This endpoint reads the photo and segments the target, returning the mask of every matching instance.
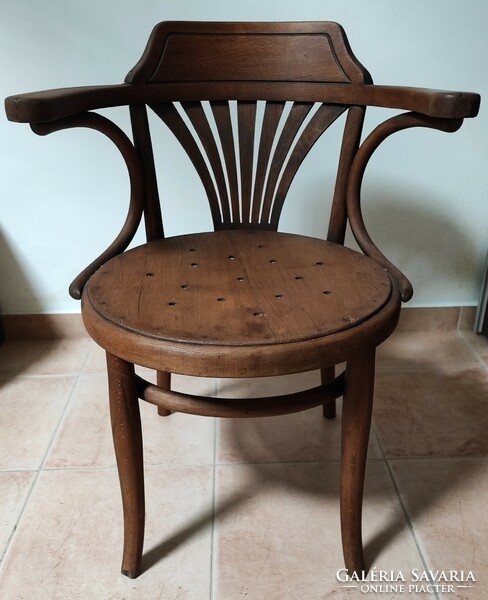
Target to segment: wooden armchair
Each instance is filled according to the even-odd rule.
[[[142,58],[121,85],[61,89],[13,96],[5,100],[8,119],[27,123],[40,135],[72,127],[88,127],[107,135],[121,152],[129,171],[131,191],[128,214],[121,232],[109,248],[72,282],[69,293],[82,301],[83,320],[90,335],[107,353],[112,427],[122,494],[125,530],[122,572],[131,578],[140,575],[145,517],[142,444],[138,399],[154,404],[162,416],[174,411],[221,417],[253,417],[291,413],[323,404],[325,417],[334,418],[336,397],[343,396],[342,460],[340,501],[344,559],[349,572],[364,570],[361,530],[362,493],[373,396],[375,350],[396,328],[401,302],[411,298],[413,289],[406,277],[383,256],[368,235],[361,216],[360,191],[364,170],[374,150],[392,133],[412,127],[427,127],[447,132],[457,131],[465,117],[476,117],[480,100],[477,94],[372,85],[371,76],[353,55],[341,26],[332,23],[208,23],[162,22],[155,27]],[[148,106],[178,138],[198,173],[209,201],[214,231],[166,238],[164,234],[147,112]],[[291,183],[301,163],[318,138],[342,115],[345,123],[326,241],[277,231],[282,208]],[[220,378],[274,376],[321,369],[323,383],[316,388],[281,397],[235,399],[207,398],[171,391],[170,373]],[[384,121],[360,144],[364,115],[367,105],[408,110]],[[91,110],[124,105],[130,108],[133,142],[113,122]],[[125,252],[143,216],[148,243]],[[158,372],[156,386],[135,375],[134,364],[152,368]],[[364,255],[343,246],[347,222]],[[346,371],[336,377],[334,366],[346,361]]]

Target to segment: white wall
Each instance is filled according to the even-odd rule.
[[[153,24],[162,20],[336,20],[344,26],[355,54],[372,73],[376,83],[477,91],[487,98],[488,35],[488,5],[485,0],[411,0],[399,3],[388,0],[281,0],[213,1],[99,0],[1,0],[0,5],[0,96],[63,86],[119,83],[139,58]],[[110,143],[97,133],[71,130],[42,138],[33,135],[28,126],[10,123],[0,116],[0,304],[2,313],[77,312],[80,306],[66,295],[70,280],[111,241],[123,220],[127,199],[127,178],[122,162]],[[416,292],[412,304],[418,306],[467,305],[477,303],[481,274],[488,243],[488,112],[483,102],[479,118],[466,121],[459,133],[447,134],[425,130],[402,132],[388,142],[373,160],[365,182],[365,217],[378,244],[412,279]],[[199,183],[188,171],[186,159],[166,137],[171,150],[161,148],[163,165],[169,167],[161,175],[163,205],[175,207],[166,225],[169,234],[206,228],[208,224]],[[323,156],[308,162],[292,189],[283,227],[323,237],[326,229],[323,199]],[[308,197],[306,206],[313,218],[305,220],[301,197]],[[378,111],[372,111],[368,124],[378,122]],[[115,118],[125,126],[125,117],[116,111]],[[318,150],[328,150],[326,141]]]

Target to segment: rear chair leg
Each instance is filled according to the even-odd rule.
[[[124,544],[122,566],[122,573],[131,578],[136,578],[140,573],[144,534],[145,518],[143,455],[141,426],[138,400],[135,382],[134,365],[112,355],[107,352],[107,361],[109,384],[109,394],[112,431],[122,497],[124,520]]]
[[[171,390],[171,373],[162,371],[157,371],[157,385],[163,389],[167,390]],[[168,416],[172,413],[170,410],[162,408],[163,407],[158,407],[158,416]]]
[[[342,411],[342,453],[341,476],[341,523],[343,550],[346,568],[351,575],[365,570],[362,541],[362,506],[364,481],[368,443],[370,430],[374,384],[375,348],[347,362],[345,386]]]
[[[336,416],[336,402],[335,398],[323,403],[323,414],[324,418],[330,419],[334,419]],[[335,375],[335,368],[333,365],[332,367],[321,368],[321,383],[324,384],[334,379]]]

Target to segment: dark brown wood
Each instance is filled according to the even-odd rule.
[[[171,373],[166,372],[162,371],[157,371],[157,387],[160,389],[170,391],[171,389]],[[161,406],[158,406],[158,412],[159,416],[169,416],[171,413],[171,411]]]
[[[224,158],[226,171],[229,184],[230,206],[231,215],[226,225],[240,221],[240,207],[239,188],[237,170],[237,163],[230,108],[229,101],[223,102],[212,102],[211,106],[218,132]]]
[[[172,81],[277,81],[281,82],[296,81],[364,83],[372,81],[370,75],[354,56],[341,26],[331,22],[244,23],[227,23],[163,22],[155,26],[142,58],[126,77],[126,81],[132,83]]]
[[[401,300],[409,300],[413,289],[404,275],[384,257],[367,233],[361,214],[360,195],[363,173],[373,152],[392,133],[415,126],[455,132],[465,118],[477,115],[480,99],[478,94],[373,85],[369,74],[353,55],[342,27],[334,23],[170,23],[156,25],[143,56],[121,85],[63,89],[12,96],[4,103],[9,120],[30,123],[35,133],[44,134],[74,126],[92,127],[113,141],[127,163],[131,182],[131,202],[126,223],[114,243],[75,280],[70,292],[78,298],[83,292],[82,316],[89,335],[107,352],[111,420],[124,509],[124,547],[122,573],[135,578],[140,572],[144,530],[143,457],[138,397],[157,406],[161,416],[173,410],[195,414],[240,417],[289,413],[322,404],[325,418],[335,417],[335,399],[344,393],[342,424],[341,521],[345,564],[350,574],[365,569],[361,535],[362,498],[373,393],[375,348],[393,332],[399,317]],[[199,175],[208,199],[215,231],[165,239],[146,106],[153,110],[178,139]],[[345,122],[327,241],[277,232],[282,208],[295,174],[315,142],[341,114]],[[318,388],[282,397],[235,399],[205,398],[171,391],[171,373],[213,377],[263,377],[316,370],[320,368],[322,383]],[[412,111],[383,122],[360,144],[366,105]],[[130,106],[134,144],[108,119],[86,111],[120,105]],[[147,244],[125,252],[145,209]],[[348,221],[364,255],[342,247]],[[156,386],[134,375],[134,363],[157,371]],[[346,374],[334,377],[336,364],[347,362]]]
[[[325,401],[323,404],[323,414],[324,418],[329,419],[334,419],[336,416],[336,399],[337,398],[325,393]],[[321,384],[324,385],[335,378],[335,366],[325,367],[321,369]]]
[[[130,106],[131,121],[135,148],[140,158],[144,175],[144,213],[146,233],[146,237],[149,242],[164,237],[164,233],[159,195],[156,176],[151,138],[148,121],[147,112],[145,105]]]
[[[209,100],[218,101],[229,99],[248,101],[263,99],[270,101],[322,102],[326,103],[359,106],[372,106],[412,111],[439,118],[472,118],[478,114],[480,99],[478,94],[466,92],[456,92],[407,87],[351,84],[338,84],[284,83],[279,85],[262,82],[235,82],[178,83],[137,85],[123,84],[107,86],[91,86],[50,90],[14,95],[5,99],[6,114],[9,120],[24,123],[36,123],[49,122],[83,112],[115,106],[181,101]]]
[[[239,102],[237,107],[238,115],[238,130],[239,146],[240,168],[241,192],[241,217],[240,221],[247,223],[251,223],[251,201],[253,174],[254,138],[256,119],[256,102]]]
[[[363,555],[362,536],[362,502],[365,470],[371,419],[373,397],[375,352],[373,348],[361,355],[353,357],[347,364],[342,413],[342,453],[341,476],[341,525],[345,565],[350,575],[355,572],[359,574],[366,569]]]
[[[210,206],[213,221],[215,228],[222,220],[222,214],[219,205],[220,205],[217,193],[213,183],[212,178],[203,155],[200,151],[195,139],[177,110],[173,104],[169,103],[153,105],[150,106],[160,117],[163,121],[173,133],[187,153],[202,181]]]
[[[276,148],[269,170],[268,178],[263,200],[263,204],[261,222],[272,222],[275,229],[278,225],[277,220],[273,222],[271,218],[274,200],[275,200],[275,190],[279,181],[279,177],[289,151],[297,133],[313,106],[313,103],[294,103],[284,124],[277,143]]]
[[[167,238],[128,251],[101,267],[88,284],[85,299],[99,315],[100,319],[129,327],[140,335],[176,343],[228,346],[253,346],[292,343],[316,339],[356,327],[380,311],[389,301],[392,295],[391,281],[386,272],[373,261],[354,251],[322,240],[295,235],[262,231],[222,231]],[[126,289],[134,290],[133,294],[124,293]]]
[[[327,106],[323,104],[319,108],[315,114],[307,124],[293,148],[292,154],[278,182],[273,202],[273,208],[270,222],[278,226],[281,213],[288,191],[293,179],[304,159],[312,147],[319,138],[338,117],[345,111],[345,107],[337,106]]]
[[[344,375],[342,374],[321,385],[314,388],[291,394],[273,397],[265,397],[238,399],[211,398],[176,392],[152,384],[137,376],[137,386],[139,397],[152,404],[158,406],[158,410],[179,412],[205,416],[216,416],[230,418],[249,418],[282,415],[306,410],[321,405],[326,397],[332,401],[343,394],[344,386]]]
[[[143,169],[139,157],[130,141],[123,131],[107,118],[95,113],[70,116],[54,123],[36,124],[31,127],[38,135],[45,135],[55,131],[77,127],[89,128],[100,132],[109,138],[116,146],[120,152],[127,166],[130,182],[130,201],[127,215],[121,231],[109,247],[79,274],[71,284],[69,290],[71,296],[76,299],[80,299],[84,285],[89,278],[98,268],[102,264],[111,258],[125,250],[132,240],[141,221],[144,205],[144,180]]]
[[[413,294],[412,285],[404,274],[384,256],[371,239],[365,227],[361,212],[360,193],[361,185],[365,169],[373,153],[383,141],[393,133],[416,126],[432,128],[447,132],[455,132],[461,125],[463,120],[455,119],[437,119],[413,113],[407,113],[393,117],[381,124],[371,133],[358,150],[352,164],[348,181],[346,197],[347,203],[347,212],[352,231],[357,242],[365,254],[373,258],[377,263],[382,265],[398,282],[403,302],[410,300]]]
[[[145,514],[144,482],[142,436],[137,392],[135,382],[134,366],[112,355],[107,352],[107,361],[109,384],[110,412],[114,445],[117,462],[122,497],[124,517],[124,544],[122,566],[121,572],[131,578],[136,578],[140,574],[144,534]]]
[[[346,192],[351,165],[359,147],[365,112],[364,107],[354,106],[349,109],[345,127],[338,168],[329,222],[329,227],[327,237],[328,241],[344,245],[347,223]]]
[[[261,132],[256,173],[254,190],[252,223],[255,225],[262,222],[262,218],[265,184],[271,159],[271,153],[277,130],[285,106],[285,102],[267,102],[265,107]],[[269,216],[269,209],[267,213]]]

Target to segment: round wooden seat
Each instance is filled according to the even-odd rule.
[[[360,338],[365,336],[363,324],[375,317],[376,325],[392,318],[390,303],[399,306],[389,275],[374,261],[350,249],[315,238],[265,231],[234,230],[179,236],[155,241],[129,251],[109,261],[92,277],[85,289],[83,308],[85,322],[94,339],[115,355],[148,366],[173,372],[224,375],[228,360],[243,360],[241,374],[254,374],[261,369],[258,363],[274,350],[293,352],[301,370],[299,350],[324,348],[324,339],[328,338],[332,344],[356,329]],[[317,364],[325,364],[322,355]],[[201,360],[207,363],[202,372]],[[283,372],[290,370],[283,364]]]

